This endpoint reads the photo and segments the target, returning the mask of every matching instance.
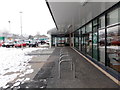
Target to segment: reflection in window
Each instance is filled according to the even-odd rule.
[[[84,27],[80,30],[82,30],[82,44],[81,42],[82,46],[82,50],[84,54],[86,51],[86,38],[85,31],[85,27]]]
[[[85,34],[85,27],[81,28],[82,32],[82,34]]]
[[[93,22],[93,36],[92,34],[93,38],[92,44],[93,46],[93,58],[96,60],[98,60],[98,31],[97,33],[98,29],[98,25],[97,20],[96,18]]]
[[[52,36],[52,46],[55,46],[55,37]]]
[[[101,29],[103,30],[99,30],[99,58],[100,62],[104,63],[105,65],[105,29]]]
[[[90,24],[86,25],[86,33],[87,31],[86,36],[86,50],[87,54],[91,56],[92,58],[92,23],[88,23]]]
[[[98,48],[97,45],[98,47],[97,43],[98,45],[97,40],[97,34],[98,36],[97,32],[94,32],[93,35],[93,58],[97,60],[98,60]]]
[[[74,44],[77,49],[79,49],[79,30],[77,30],[76,32],[75,30],[74,36],[74,40],[75,40]]]
[[[119,14],[120,10],[119,8],[117,9],[116,9],[111,12],[107,14],[107,25],[115,24],[116,23],[120,22],[119,20],[120,20]]]
[[[88,23],[90,24],[86,25],[86,32],[92,32],[92,23]]]
[[[119,30],[120,32],[120,26],[116,26],[114,27],[108,28],[107,31],[107,59],[109,62],[109,66],[116,70],[116,71],[120,72],[120,35]]]
[[[81,37],[82,33],[81,35],[81,29],[79,29],[79,50],[81,51],[82,46],[81,43],[82,40],[81,39],[82,35]]]
[[[104,28],[105,26],[105,16],[103,16],[99,18],[99,28]]]
[[[88,56],[89,54],[92,58],[92,33],[88,33],[86,37],[87,37],[86,43],[87,51],[86,49]]]

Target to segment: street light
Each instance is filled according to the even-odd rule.
[[[22,30],[22,12],[18,12],[20,13],[20,21],[21,27],[20,25],[21,29],[21,38],[23,41]],[[23,49],[23,43],[22,45],[22,51]]]
[[[21,31],[21,38],[22,36],[22,12],[18,12],[20,13],[20,21],[21,27],[20,25]]]
[[[9,25],[9,32],[11,30],[11,26],[10,25],[11,21],[8,21]]]

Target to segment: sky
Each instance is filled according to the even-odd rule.
[[[55,25],[53,21],[52,17],[46,4],[45,0],[0,0],[0,31],[9,31],[11,33],[17,34],[21,34],[21,23],[20,23],[21,21],[20,16],[22,15],[22,34],[25,35],[36,35],[37,33],[42,34],[47,34],[47,31],[55,27]],[[21,15],[20,13],[21,11],[22,13]],[[10,22],[10,23],[8,22],[9,20]]]

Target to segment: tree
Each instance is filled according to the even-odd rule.
[[[37,32],[35,36],[38,40],[39,39],[41,35],[40,36],[40,32]]]
[[[29,35],[28,39],[33,39],[33,36],[31,35]]]

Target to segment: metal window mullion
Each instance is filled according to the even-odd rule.
[[[81,52],[82,50],[82,30],[80,30],[81,38]]]
[[[78,34],[77,32],[78,38],[78,51],[79,49],[79,28],[78,30]]]
[[[100,54],[99,51],[99,29],[98,31],[99,27],[99,19],[97,19],[97,57],[98,61],[100,61],[99,54]]]
[[[92,22],[92,59],[93,57],[93,20]]]
[[[107,14],[105,14],[105,66],[108,66],[108,62],[107,55],[107,22],[108,24],[107,20],[108,22],[107,18]]]
[[[86,25],[85,27],[85,55],[87,52],[86,48],[87,50],[86,43]]]

